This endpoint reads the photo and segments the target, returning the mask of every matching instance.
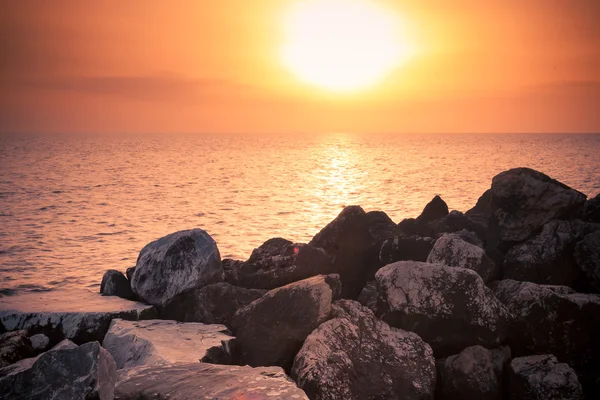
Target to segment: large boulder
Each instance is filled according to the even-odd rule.
[[[240,352],[241,361],[252,366],[264,366],[277,365],[287,369],[291,367],[293,359],[307,336],[323,322],[329,318],[332,304],[332,291],[323,276],[316,276],[269,291],[263,296],[238,311],[233,318],[232,326],[237,338],[236,345]]]
[[[239,309],[244,307],[268,292],[266,290],[252,289],[248,289],[235,286],[225,282],[220,282],[185,292],[175,297],[164,306],[161,311],[161,318],[169,319],[186,322],[200,322],[208,324],[222,324],[227,326],[231,326],[231,321],[234,315]]]
[[[445,201],[437,194],[425,207],[420,215],[416,219],[417,223],[425,225],[428,223],[446,216],[450,213],[447,205]]]
[[[30,367],[12,373],[0,379],[0,399],[13,399],[17,398],[58,400],[71,399],[88,399],[109,400],[113,399],[116,380],[116,367],[112,356],[96,342],[90,342],[75,348],[65,348],[49,351],[40,355]]]
[[[187,363],[205,361],[211,362],[231,359],[231,350],[233,339],[226,327],[222,325],[207,325],[199,323],[183,323],[163,320],[129,321],[114,319],[103,341],[103,347],[109,351],[115,360],[117,369],[129,368],[141,365],[181,362]],[[212,357],[218,356],[217,361]]]
[[[377,272],[376,279],[379,295],[379,300],[377,309],[378,315],[392,326],[415,332],[431,345],[437,357],[442,357],[454,354],[471,345],[482,345],[486,347],[495,347],[501,344],[506,336],[511,316],[508,310],[494,296],[477,273],[469,269],[411,261],[403,261],[385,266]]]
[[[109,327],[111,321],[115,318],[130,320],[137,320],[150,319],[156,317],[156,309],[152,306],[139,303],[112,296],[107,297],[87,290],[72,289],[40,293],[31,293],[0,298],[0,331],[26,330],[28,335],[42,333],[49,337],[52,342],[57,342],[66,338],[80,344],[90,341],[102,341]]]
[[[273,367],[252,368],[247,366],[228,366],[203,363],[177,364],[142,366],[118,371],[118,381],[115,390],[115,400],[168,399],[223,400],[308,400],[308,398],[284,372],[281,368]]]
[[[490,350],[480,346],[472,346],[465,349],[460,353],[438,361],[436,365],[438,373],[436,400],[451,400],[455,399],[468,400],[501,400],[503,396],[504,375],[510,361],[511,351],[507,346]]]
[[[8,332],[0,335],[0,369],[14,363],[22,359],[31,357],[35,355],[34,349],[32,348],[32,344],[25,331],[21,330],[22,331]]]
[[[311,245],[294,243],[281,238],[274,238],[267,241],[253,251],[250,257],[246,262],[234,264],[230,262],[225,272],[225,277],[227,282],[233,285],[246,288],[265,289],[269,290],[316,275],[330,273],[332,268],[331,259],[324,250]]]
[[[600,193],[593,198],[589,199],[585,204],[583,209],[582,216],[584,220],[589,222],[600,223]]]
[[[134,299],[135,295],[131,289],[130,283],[129,281],[122,272],[115,270],[107,270],[103,276],[101,283],[100,289],[100,293],[106,296],[116,296],[128,299]]]
[[[557,359],[552,355],[535,355],[531,356],[514,358],[510,364],[509,373],[509,400],[583,400],[583,390],[576,374],[574,370],[566,364],[562,363],[558,363]]]
[[[487,256],[482,248],[476,245],[466,242],[459,236],[455,234],[443,234],[435,243],[427,259],[427,262],[441,264],[452,267],[458,267],[470,269],[478,273],[486,283],[498,277],[499,271],[494,262]]]
[[[187,290],[200,288],[209,284],[223,281],[224,277],[219,251],[215,242],[206,232],[200,229],[193,229],[173,233],[148,244],[140,252],[131,281],[132,290],[143,301],[160,307],[179,294]]]
[[[489,223],[490,218],[493,214],[492,203],[492,190],[488,189],[481,195],[477,202],[475,206],[466,212],[465,211],[465,215],[473,221],[483,227],[487,230]]]
[[[573,256],[575,243],[589,232],[600,229],[600,225],[585,223],[578,221],[553,220],[545,224],[540,233],[527,241],[511,248],[506,254],[503,266],[503,278],[552,285],[577,286],[580,275],[580,271]]]
[[[539,231],[543,225],[554,219],[560,219],[578,211],[584,204],[586,200],[585,195],[537,171],[527,168],[515,168],[501,173],[495,176],[492,181],[491,217],[488,232],[488,242],[512,243],[525,241]]]
[[[584,274],[587,279],[587,281],[595,290],[600,292],[600,230],[585,236],[581,241],[576,244],[574,252],[574,257],[578,266]]]
[[[397,236],[384,241],[379,251],[379,264],[381,267],[394,262],[411,260],[416,261],[426,261],[429,254],[436,240],[432,238],[415,235],[409,236]]]
[[[0,379],[8,375],[13,375],[21,372],[25,370],[30,368],[41,355],[46,353],[42,353],[34,357],[25,358],[7,366],[0,368]],[[79,347],[74,343],[67,339],[65,339],[49,350],[52,351],[63,349],[73,349]]]
[[[335,400],[339,399],[356,400],[381,399],[433,399],[435,384],[435,365],[431,348],[416,334],[394,328],[376,318],[372,312],[356,302],[348,300],[340,300],[333,305],[333,319],[322,324],[308,336],[301,350],[296,356],[291,375],[312,400]]]
[[[503,280],[490,284],[497,298],[504,303],[515,317],[509,333],[508,342],[515,356],[538,354],[553,354],[562,362],[566,362],[578,369],[594,368],[600,358],[600,323],[600,296],[587,294],[573,293],[569,288],[558,286],[549,286],[511,280]]]
[[[372,280],[373,275],[379,267],[379,250],[384,240],[393,237],[396,231],[396,225],[384,212],[365,212],[360,206],[350,206],[345,208],[335,219],[326,226],[311,240],[310,245],[324,249],[332,258],[332,268],[330,272],[339,274],[342,282],[343,298],[356,298],[368,280]]]

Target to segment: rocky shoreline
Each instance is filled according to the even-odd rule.
[[[245,261],[222,259],[215,241],[201,228],[173,233],[148,244],[141,251],[135,266],[126,271],[108,270],[101,281],[101,295],[82,290],[0,297],[0,399],[218,399],[222,400],[299,399],[323,400],[412,399],[600,399],[600,195],[588,200],[585,195],[539,172],[524,167],[499,173],[474,207],[464,213],[449,210],[445,202],[437,195],[418,217],[395,223],[382,211],[366,212],[359,206],[347,207],[308,243],[294,243],[281,238],[268,239]]]

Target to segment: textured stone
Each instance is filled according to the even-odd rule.
[[[41,355],[46,353],[42,353],[34,357],[26,358],[20,360],[14,363],[0,369],[0,379],[5,376],[9,375],[13,375],[21,372],[25,370],[30,368]],[[64,349],[73,349],[79,347],[74,343],[67,339],[65,339],[59,343],[51,349],[49,351]]]
[[[428,237],[423,237],[416,235],[410,236],[398,236],[388,239],[383,242],[379,252],[379,263],[380,267],[399,261],[405,261],[409,260],[418,261],[426,261],[429,254],[435,242],[435,239]]]
[[[32,357],[34,354],[34,349],[32,348],[32,344],[25,331],[21,330],[22,331],[8,332],[0,335],[0,368],[5,367],[18,361],[24,358]]]
[[[585,275],[587,281],[595,290],[600,292],[600,230],[587,235],[575,246],[574,257],[578,266]]]
[[[50,340],[46,335],[42,334],[37,334],[30,337],[31,344],[34,351],[39,354],[40,353],[45,351],[49,348],[50,344]]]
[[[135,296],[131,289],[130,283],[123,273],[119,271],[115,270],[107,270],[103,276],[100,288],[100,293],[107,296],[116,296],[128,299],[134,299]]]

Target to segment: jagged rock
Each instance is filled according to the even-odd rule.
[[[372,312],[377,313],[377,303],[379,294],[376,281],[369,281],[366,285],[361,292],[357,300],[360,304],[366,307],[372,311]]]
[[[396,226],[390,218],[383,212],[373,212],[365,213],[360,206],[350,206],[345,208],[336,218],[325,227],[311,240],[310,245],[324,249],[332,258],[332,268],[330,272],[339,274],[342,282],[343,298],[356,298],[368,280],[371,280],[373,275],[379,266],[378,255],[383,241],[394,236],[396,231]]]
[[[431,345],[437,357],[442,357],[454,354],[471,345],[482,345],[488,347],[496,347],[502,343],[506,335],[511,316],[508,310],[494,296],[477,273],[469,269],[410,261],[403,261],[386,266],[379,270],[375,276],[379,293],[378,315],[392,326],[415,332]]]
[[[31,345],[35,353],[39,354],[40,353],[45,351],[49,348],[50,344],[50,340],[46,335],[42,334],[37,334],[30,337]]]
[[[495,176],[492,181],[492,196],[491,203],[492,215],[488,232],[488,242],[520,242],[526,240],[540,230],[544,224],[554,219],[558,219],[580,209],[586,201],[585,195],[537,171],[527,168],[515,168],[501,173]]]
[[[220,282],[182,293],[171,300],[161,311],[161,318],[187,322],[200,322],[208,324],[222,324],[227,326],[231,326],[231,321],[236,311],[264,295],[268,291],[264,290],[240,288],[225,282]]]
[[[46,353],[42,353],[34,357],[25,358],[18,361],[14,363],[0,369],[0,379],[8,375],[13,375],[23,371],[30,368],[41,355]],[[79,347],[74,343],[66,338],[48,351],[53,351],[63,349],[71,349]]]
[[[303,391],[298,388],[292,380],[287,377],[282,369],[277,367],[269,367],[253,368],[246,366],[229,366],[200,363],[187,364],[181,363],[166,365],[141,366],[118,371],[118,381],[115,390],[115,400],[166,399],[223,400],[262,400],[273,399],[308,400]]]
[[[66,348],[49,351],[40,355],[30,367],[7,375],[0,380],[0,399],[13,399],[17,398],[58,400],[71,399],[91,399],[108,400],[113,399],[116,376],[116,367],[111,355],[96,342],[90,342],[73,349]]]
[[[489,223],[490,218],[493,214],[492,201],[492,189],[488,189],[481,195],[474,207],[466,212],[464,214],[476,223],[482,226],[487,230]]]
[[[580,293],[569,293],[568,288],[539,285],[533,283],[510,280],[501,280],[490,285],[498,299],[505,304],[515,317],[509,333],[508,342],[515,356],[535,354],[553,354],[562,362],[566,362],[577,368],[593,367],[600,358],[600,323],[600,296]]]
[[[372,312],[353,301],[342,300],[335,303],[333,307],[333,319],[322,324],[308,336],[296,358],[292,370],[292,376],[312,400],[335,400],[340,399],[351,400],[384,399],[432,399],[435,387],[435,365],[431,348],[416,334],[391,327],[374,316]]]
[[[131,289],[130,283],[124,274],[119,271],[115,270],[107,270],[103,276],[100,288],[100,293],[107,296],[116,296],[121,297],[127,299],[134,299],[134,295]]]
[[[467,348],[460,353],[438,361],[437,366],[438,375],[436,395],[437,400],[451,400],[455,399],[468,400],[501,400],[503,393],[503,380],[504,372],[508,365],[511,357],[510,348],[506,346],[490,350],[480,346],[472,346]]]
[[[423,237],[416,235],[410,236],[398,236],[385,240],[382,245],[379,252],[379,266],[381,267],[394,262],[411,260],[416,261],[426,261],[427,258],[435,242],[435,239],[428,237]]]
[[[595,290],[600,291],[600,230],[587,235],[575,246],[574,257],[578,266],[585,275],[589,283]]]
[[[446,216],[431,222],[427,224],[423,233],[427,236],[435,237],[444,233],[453,233],[465,230],[473,232],[480,237],[485,237],[485,228],[474,221],[459,211],[453,210]]]
[[[103,341],[103,347],[109,351],[115,360],[117,369],[128,368],[143,365],[149,365],[178,362],[187,363],[205,361],[211,362],[213,354],[228,355],[231,360],[231,348],[233,339],[225,325],[207,325],[199,323],[183,323],[163,320],[129,321],[114,319]]]
[[[575,243],[584,235],[592,231],[600,229],[600,225],[585,223],[578,221],[566,221],[554,220],[544,225],[541,232],[536,236],[521,244],[513,247],[506,254],[503,267],[503,278],[542,284],[574,286],[579,286],[578,281],[580,274],[580,270],[577,266],[573,256]]]
[[[486,282],[497,278],[500,272],[493,261],[487,256],[482,248],[467,242],[457,235],[453,234],[443,234],[436,242],[427,258],[427,262],[441,264],[452,267],[458,267],[470,269],[478,273],[482,278]]]
[[[447,205],[443,199],[437,194],[425,207],[420,215],[416,219],[417,223],[424,225],[428,224],[430,222],[437,220],[446,216],[450,213]]]
[[[535,355],[531,356],[514,358],[510,364],[509,373],[509,396],[510,400],[583,400],[583,392],[577,376],[574,370],[566,364],[558,363],[557,359],[552,355]]]
[[[583,209],[582,216],[584,220],[589,222],[600,223],[600,193],[593,198],[589,199],[585,204]]]
[[[102,341],[112,319],[119,318],[130,320],[150,319],[156,317],[156,309],[152,306],[139,303],[112,296],[105,296],[86,290],[72,289],[41,293],[32,293],[0,298],[0,331],[26,330],[28,335],[43,333],[54,343],[66,338],[78,343],[83,343],[96,340]]]
[[[332,271],[331,258],[324,250],[311,245],[294,243],[281,238],[274,238],[267,241],[253,251],[247,262],[239,263],[232,260],[228,262],[225,272],[226,281],[233,285],[246,288],[267,289],[272,289],[313,276],[321,274],[326,274]]]
[[[302,345],[305,339],[316,327],[329,318],[332,300],[332,291],[323,276],[316,276],[275,289],[270,291],[263,296],[238,311],[233,318],[232,325],[237,338],[236,345],[239,349],[242,362],[252,366],[261,366],[278,365],[287,369],[291,367],[295,355]]]
[[[133,274],[135,271],[135,266],[134,266],[126,269],[126,276],[129,282],[131,282],[133,275]]]
[[[140,252],[131,282],[131,287],[134,293],[142,300],[152,305],[163,306],[170,300],[179,294],[187,290],[200,288],[209,284],[223,281],[224,277],[219,251],[215,242],[206,232],[200,229],[194,229],[173,233],[148,244]]]
[[[22,359],[34,356],[35,354],[30,340],[27,336],[26,332],[22,330],[18,331],[0,334],[0,369],[14,363]]]

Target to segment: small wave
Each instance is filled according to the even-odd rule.
[[[9,288],[0,288],[0,297],[8,296],[12,296],[17,294],[17,291],[13,289]]]

